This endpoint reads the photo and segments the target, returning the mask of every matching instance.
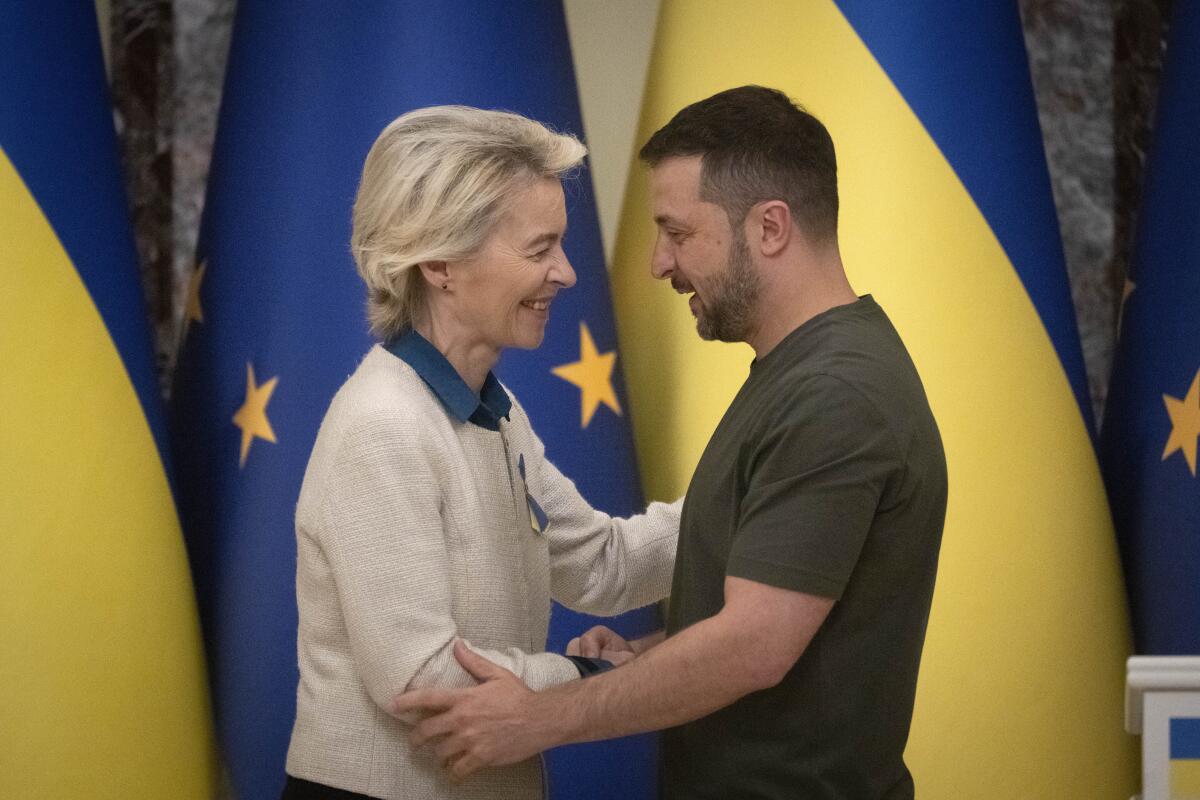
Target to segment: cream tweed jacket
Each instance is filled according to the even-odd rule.
[[[497,432],[455,419],[408,363],[376,345],[337,394],[321,425],[303,482],[296,513],[299,683],[296,716],[285,768],[293,776],[381,798],[542,798],[543,774],[540,759],[482,771],[461,784],[451,784],[429,750],[416,751],[407,743],[411,727],[384,711],[391,697],[411,688],[469,686],[475,682],[452,658],[453,639],[463,637],[476,651],[517,674],[535,691],[578,678],[576,666],[561,655],[544,652],[552,597],[569,608],[597,615],[613,615],[663,599],[670,588],[681,504],[651,504],[645,514],[622,521],[592,509],[569,480],[544,458],[544,448],[517,402]],[[540,534],[532,527],[526,492],[542,507],[549,521]]]

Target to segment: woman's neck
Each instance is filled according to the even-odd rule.
[[[454,329],[451,325],[439,324],[433,319],[428,318],[414,322],[413,329],[442,353],[473,392],[479,393],[488,374],[499,358],[500,351]]]

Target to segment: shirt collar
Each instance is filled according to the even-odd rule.
[[[453,417],[462,422],[468,422],[492,430],[498,430],[500,419],[508,419],[512,404],[509,396],[493,373],[489,371],[479,394],[474,393],[441,352],[416,331],[410,330],[383,345],[386,349],[412,367],[438,398]]]

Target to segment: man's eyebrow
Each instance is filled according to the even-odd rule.
[[[680,222],[672,216],[665,214],[659,214],[654,217],[654,221],[656,224],[661,226],[674,225],[678,226]]]

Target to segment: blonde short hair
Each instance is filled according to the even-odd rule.
[[[410,329],[425,300],[425,281],[415,265],[429,261],[461,260],[476,253],[505,212],[509,198],[538,178],[561,178],[581,163],[587,150],[575,136],[556,133],[540,123],[514,113],[459,106],[435,106],[407,112],[386,126],[367,155],[353,211],[351,251],[368,291],[367,312],[372,333],[387,341]]]

